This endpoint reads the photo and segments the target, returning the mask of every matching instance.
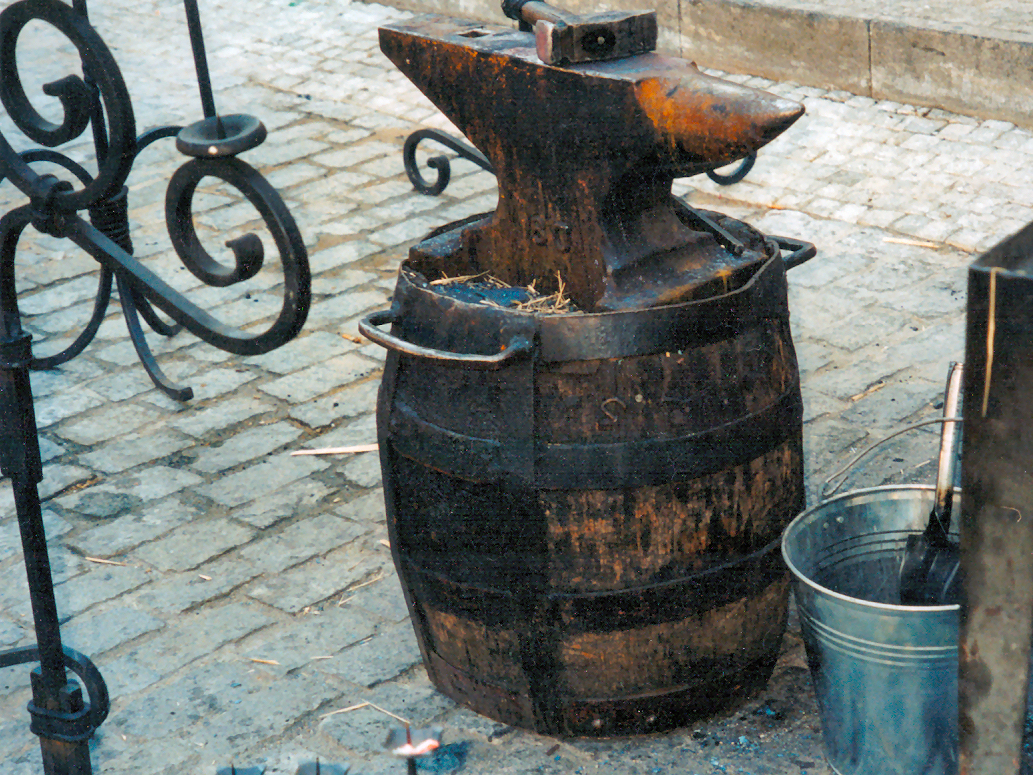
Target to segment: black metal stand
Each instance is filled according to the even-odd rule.
[[[165,127],[136,136],[132,106],[122,76],[107,47],[88,22],[85,0],[20,0],[0,11],[0,101],[17,128],[44,148],[17,153],[0,134],[0,180],[11,180],[30,201],[0,218],[0,473],[12,480],[38,646],[0,653],[0,668],[39,661],[32,675],[31,730],[40,740],[45,775],[91,775],[88,741],[109,711],[108,691],[100,673],[88,658],[62,644],[38,489],[43,474],[29,376],[30,369],[52,368],[78,355],[93,339],[108,306],[114,281],[133,344],[154,384],[174,398],[189,399],[192,390],[172,384],[160,371],[144,338],[140,318],[161,335],[171,336],[183,327],[216,347],[235,354],[260,354],[285,344],[301,330],[310,305],[310,278],[305,248],[293,219],[280,197],[259,173],[234,155],[263,142],[266,129],[252,116],[217,116],[209,80],[196,0],[184,0],[205,119],[185,128]],[[166,215],[173,247],[185,266],[207,285],[225,286],[254,277],[264,264],[262,241],[252,233],[226,244],[233,252],[233,264],[222,264],[206,252],[194,231],[191,207],[196,187],[203,177],[217,177],[238,190],[259,211],[276,244],[284,274],[283,307],[264,333],[243,332],[214,318],[174,290],[132,257],[125,179],[140,152],[155,141],[176,136],[178,149],[192,158],[174,174],[166,194]],[[59,354],[35,360],[18,309],[14,267],[19,239],[29,224],[41,233],[72,241],[100,262],[99,286],[92,317],[75,341]],[[59,126],[43,118],[30,103],[19,77],[16,50],[19,34],[32,22],[45,22],[63,34],[79,50],[83,76],[71,75],[44,86],[43,92],[61,101],[65,116]],[[53,148],[76,138],[92,126],[98,169],[95,176]],[[50,174],[38,175],[30,164],[47,161],[69,171],[79,186]],[[157,315],[155,307],[173,319],[170,325]],[[77,213],[87,210],[88,222]]]

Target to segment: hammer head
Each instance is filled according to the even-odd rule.
[[[563,65],[630,57],[655,50],[657,41],[657,21],[655,12],[622,12],[618,11],[571,17],[558,21],[537,20],[534,28],[537,53],[543,63],[555,65]]]

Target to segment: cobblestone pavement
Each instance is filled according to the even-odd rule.
[[[269,774],[290,772],[305,758],[350,762],[357,773],[401,772],[403,765],[380,751],[387,719],[371,707],[333,714],[366,701],[417,722],[440,721],[456,746],[425,771],[542,772],[826,773],[814,703],[795,619],[770,688],[739,710],[669,734],[636,739],[559,741],[509,729],[460,708],[432,690],[424,673],[387,546],[377,456],[291,457],[290,450],[375,441],[373,410],[383,352],[357,338],[356,319],[386,304],[406,248],[431,228],[495,206],[494,179],[466,164],[455,164],[452,184],[439,199],[415,194],[402,171],[401,143],[414,127],[448,125],[379,53],[375,28],[405,13],[344,0],[257,0],[201,3],[218,104],[223,112],[253,112],[271,129],[268,141],[243,157],[265,172],[292,208],[310,252],[315,300],[305,330],[296,341],[266,356],[228,356],[184,333],[152,344],[166,373],[196,391],[192,402],[177,403],[155,390],[137,361],[120,314],[110,311],[93,345],[71,363],[32,378],[46,464],[42,493],[66,643],[96,659],[110,686],[114,706],[92,749],[100,773],[214,773],[216,766],[264,763]],[[966,267],[979,253],[1033,218],[1033,135],[1008,124],[748,78],[749,82],[805,102],[807,116],[767,148],[745,182],[725,189],[696,178],[675,186],[695,203],[728,212],[765,231],[814,241],[820,255],[790,274],[792,322],[803,378],[807,467],[811,504],[823,479],[861,445],[936,409],[949,361],[962,355]],[[124,69],[140,128],[200,118],[181,6],[170,0],[93,0],[93,19]],[[242,288],[202,289],[170,254],[163,224],[164,186],[182,160],[169,143],[148,150],[129,181],[136,254],[199,303],[237,323],[274,310],[277,278],[272,268]],[[57,352],[88,318],[96,288],[95,263],[70,245],[28,234],[19,259],[20,303],[38,355]],[[0,523],[0,648],[32,643],[32,624],[10,492],[5,482]],[[27,729],[25,669],[0,673],[0,770],[6,775],[40,773],[38,745]],[[931,478],[934,431],[900,437],[854,471],[846,486]],[[199,225],[217,240],[255,216],[246,206],[215,190],[197,203]],[[21,43],[20,60],[28,82],[57,67],[44,32]],[[0,190],[4,212],[21,201],[8,184]]]

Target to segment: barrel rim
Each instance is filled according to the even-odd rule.
[[[834,504],[861,496],[890,492],[902,492],[911,491],[934,492],[936,486],[929,484],[908,484],[904,485],[885,485],[848,491],[817,504],[798,515],[783,531],[781,543],[783,559],[796,580],[820,595],[857,606],[891,612],[914,613],[947,612],[960,611],[960,604],[936,605],[909,605],[880,603],[865,600],[840,593],[821,585],[803,573],[792,561],[788,544],[791,534],[800,530],[799,525],[812,515],[825,509]]]
[[[413,267],[413,256],[402,263],[391,307],[402,324],[418,308],[432,309],[435,317],[448,314],[457,321],[470,320],[481,326],[494,319],[497,337],[513,326],[534,328],[534,356],[539,362],[552,363],[647,356],[693,349],[740,336],[749,331],[772,325],[788,328],[789,314],[785,265],[780,250],[760,265],[745,283],[732,291],[704,298],[638,309],[556,315],[473,303],[453,298],[432,287],[423,274]],[[416,344],[443,349],[455,349],[431,338],[420,341]],[[494,354],[510,337],[492,342],[489,350]]]
[[[499,314],[529,317],[538,320],[555,320],[585,319],[596,320],[631,319],[646,313],[705,308],[733,298],[745,296],[756,287],[774,264],[783,261],[781,248],[776,246],[775,252],[759,263],[755,272],[740,286],[727,292],[698,299],[693,299],[648,307],[594,312],[552,313],[478,304],[451,297],[432,288],[425,274],[414,267],[411,255],[402,261],[396,285],[404,283],[412,288],[414,292],[426,293],[437,299],[445,300],[461,309],[473,308],[479,311],[487,309]],[[417,276],[422,280],[425,286],[414,280]],[[761,232],[762,236],[769,236]]]

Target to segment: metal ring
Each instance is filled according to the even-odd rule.
[[[81,680],[87,691],[89,698],[90,711],[88,715],[88,724],[95,729],[107,718],[110,708],[110,699],[108,689],[100,671],[90,659],[81,653],[67,646],[63,646],[64,664]],[[0,652],[0,668],[39,662],[39,649],[37,645]]]
[[[736,169],[727,175],[719,173],[715,170],[708,170],[706,173],[711,180],[720,185],[727,186],[740,182],[752,170],[758,155],[754,152],[743,158]]]

